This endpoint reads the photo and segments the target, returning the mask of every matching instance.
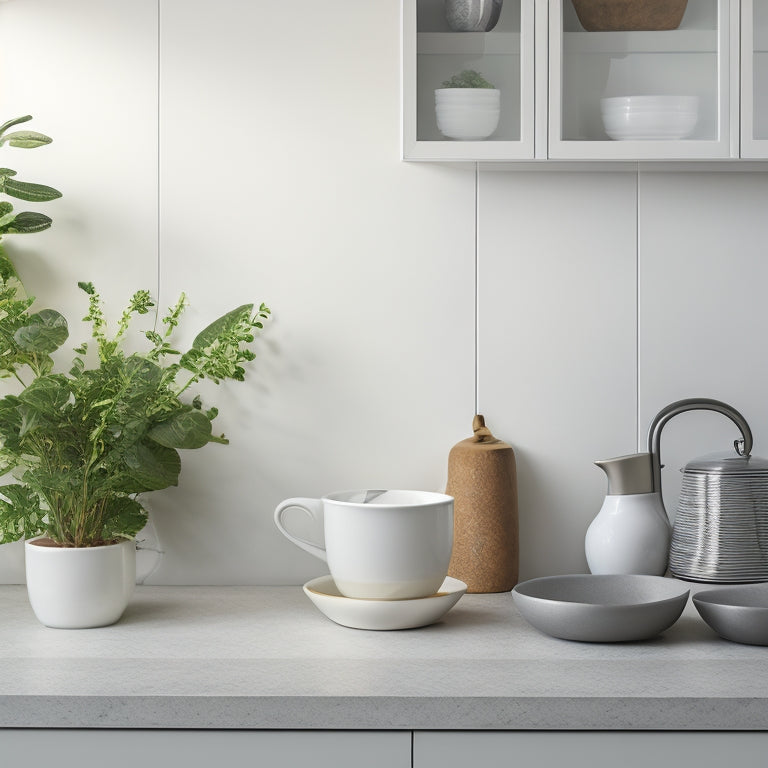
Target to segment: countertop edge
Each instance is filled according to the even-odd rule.
[[[272,697],[224,696],[92,696],[0,695],[0,728],[211,729],[291,730],[295,729],[372,730],[630,730],[682,731],[701,730],[737,731],[768,731],[768,702],[762,698],[711,698],[563,697],[387,697],[279,696]]]

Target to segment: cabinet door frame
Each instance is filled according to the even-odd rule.
[[[402,160],[465,161],[497,161],[534,159],[534,120],[535,102],[534,98],[535,74],[534,69],[535,53],[534,0],[520,0],[520,63],[521,113],[520,140],[514,141],[490,140],[480,141],[426,141],[417,139],[417,63],[418,47],[417,8],[418,0],[401,0],[401,156]],[[445,33],[459,35],[463,33]]]
[[[741,105],[741,156],[745,158],[758,159],[768,159],[768,139],[757,139],[754,135],[754,63],[753,59],[755,43],[754,34],[754,0],[741,0],[741,89],[740,93]]]
[[[718,0],[717,66],[718,88],[717,122],[718,138],[714,140],[640,141],[594,140],[590,141],[566,140],[561,137],[562,123],[563,3],[570,0],[550,0],[549,8],[549,159],[631,160],[704,159],[738,158],[737,118],[732,107],[731,93],[735,102],[738,97],[738,58],[740,25],[738,0]]]

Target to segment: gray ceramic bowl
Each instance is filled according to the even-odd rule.
[[[724,639],[740,643],[756,645],[768,645],[768,584],[757,584],[706,590],[694,595],[693,602],[700,615],[708,625]]]
[[[578,574],[533,579],[517,585],[512,592],[516,606],[525,619],[542,632],[561,639],[591,642],[612,642],[645,640],[656,636],[671,626],[680,616],[688,600],[689,588],[675,580],[657,576],[635,575],[600,575]]]

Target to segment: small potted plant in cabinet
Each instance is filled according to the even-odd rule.
[[[482,140],[491,136],[497,129],[500,116],[500,92],[478,72],[474,70],[464,70],[442,83],[442,88],[435,90],[436,117],[438,128],[442,134],[449,138],[460,140]]]

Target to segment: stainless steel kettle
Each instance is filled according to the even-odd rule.
[[[713,454],[689,462],[683,470],[683,479],[672,536],[669,567],[674,576],[694,581],[718,583],[742,583],[768,581],[768,460],[749,455],[752,434],[746,432],[743,449],[737,440],[735,454]]]
[[[648,434],[648,452],[596,462],[606,473],[609,481],[608,494],[599,513],[590,526],[585,541],[585,549],[590,570],[594,573],[631,573],[664,574],[668,564],[673,574],[682,578],[700,581],[768,580],[768,462],[751,456],[752,433],[744,417],[729,405],[718,400],[693,398],[677,401],[661,410],[652,421]],[[684,470],[683,491],[670,542],[668,517],[661,497],[661,434],[664,426],[674,416],[690,410],[713,410],[730,418],[740,430],[742,439],[734,441],[735,455],[713,461],[707,457],[693,461]],[[766,542],[766,553],[762,555],[762,540]]]

